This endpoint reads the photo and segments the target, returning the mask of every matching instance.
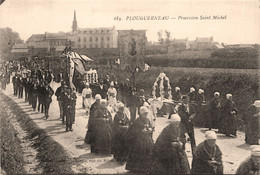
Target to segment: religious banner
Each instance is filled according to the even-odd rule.
[[[123,70],[127,70],[132,72],[136,70],[136,68],[141,69],[139,70],[144,70],[145,66],[144,60],[146,41],[147,41],[146,34],[146,30],[119,30],[118,33],[119,48],[120,58],[120,68]]]
[[[69,57],[70,62],[70,66],[69,79],[70,86],[74,91],[76,89],[75,86],[72,81],[73,79],[74,72],[75,68],[75,63],[73,62],[71,57]]]

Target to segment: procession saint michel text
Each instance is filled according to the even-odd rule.
[[[138,16],[127,16],[123,17],[117,16],[114,17],[114,20],[123,21],[123,20],[130,21],[153,21],[151,20],[158,21],[175,20],[225,20],[227,19],[227,15],[207,15],[189,16],[180,16],[182,15],[176,16],[140,16],[136,15]]]

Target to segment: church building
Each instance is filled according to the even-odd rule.
[[[110,27],[88,28],[78,28],[77,24],[76,15],[76,11],[74,11],[74,17],[72,25],[72,32],[69,34],[68,39],[72,41],[74,44],[74,48],[117,48],[118,45],[117,42],[118,33],[115,27],[116,26]]]

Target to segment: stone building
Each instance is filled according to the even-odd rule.
[[[14,45],[13,45],[10,54],[11,52],[11,57],[25,57],[29,56],[29,50],[26,44],[16,44]]]
[[[190,48],[193,50],[201,50],[212,49],[212,48],[215,43],[213,37],[207,37],[203,38],[197,37],[195,41],[190,44]]]
[[[33,34],[26,42],[27,46],[30,48],[47,48],[49,51],[51,47],[54,48],[58,47],[59,46],[65,46],[67,42],[67,34],[62,32],[56,33],[51,33],[45,32],[45,34]]]
[[[72,32],[66,37],[74,43],[74,48],[117,48],[117,36],[118,34],[116,30],[115,26],[111,27],[90,28],[78,28],[77,23],[76,17],[76,13],[74,10],[74,19],[72,25]]]
[[[189,38],[184,38],[186,39],[175,39],[172,41],[170,43],[168,50],[168,52],[180,51],[189,49],[190,47],[190,43],[188,39]]]

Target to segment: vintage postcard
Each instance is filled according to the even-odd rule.
[[[260,35],[260,0],[254,0],[161,0],[8,0],[0,0],[0,74],[1,174],[179,174],[260,174],[260,95],[259,91]]]

